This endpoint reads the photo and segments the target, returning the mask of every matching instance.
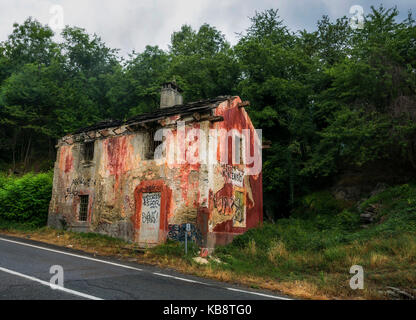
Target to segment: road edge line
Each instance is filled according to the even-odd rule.
[[[137,268],[130,266],[109,261],[94,258],[77,254],[75,254],[58,250],[30,244],[23,242],[16,241],[0,237],[0,241],[4,241],[21,245],[32,247],[39,249],[48,251],[58,253],[75,257],[103,263],[116,266],[134,270],[139,271],[143,271],[143,269]]]
[[[32,281],[37,282],[43,285],[50,287],[51,290],[59,290],[67,293],[85,298],[92,300],[103,300],[103,299],[77,291],[56,285],[54,285],[52,289],[51,283],[34,277],[17,272],[16,271],[0,267],[0,271],[24,278]]]

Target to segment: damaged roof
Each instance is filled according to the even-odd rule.
[[[137,115],[128,119],[124,121],[120,120],[105,120],[90,126],[84,127],[77,130],[72,133],[77,134],[90,131],[94,131],[128,124],[149,122],[180,114],[181,115],[191,115],[196,112],[206,112],[217,107],[219,103],[220,103],[231,98],[231,96],[221,96],[211,99],[198,101],[166,108],[161,108],[154,111]]]

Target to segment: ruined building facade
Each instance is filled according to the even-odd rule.
[[[58,228],[67,228],[77,231],[98,232],[138,243],[142,246],[148,246],[163,242],[167,239],[184,240],[185,224],[191,224],[190,238],[201,246],[211,248],[216,245],[230,242],[234,236],[260,224],[263,218],[262,207],[261,138],[254,128],[245,109],[246,104],[238,97],[222,97],[183,105],[179,88],[173,83],[165,83],[162,89],[160,109],[152,113],[142,114],[125,121],[106,121],[77,131],[60,139],[57,146],[57,157],[54,170],[53,192],[49,210],[48,225]]]

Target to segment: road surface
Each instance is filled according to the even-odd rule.
[[[99,258],[82,252],[27,240],[0,235],[0,299],[17,300],[36,300],[40,299],[61,300],[79,299],[110,300],[128,299],[141,300],[253,300],[261,299],[288,300],[288,297],[279,296],[269,292],[252,290],[248,288],[182,274],[169,270],[164,270],[154,267],[119,261],[115,259]],[[64,277],[63,287],[54,290],[50,285],[51,274],[50,269],[53,265],[62,266]]]

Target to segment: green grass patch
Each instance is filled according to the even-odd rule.
[[[216,255],[227,264],[219,267],[244,275],[271,277],[280,280],[312,279],[318,287],[327,289],[337,279],[342,278],[349,279],[349,268],[355,264],[362,265],[368,274],[367,284],[376,286],[380,285],[407,284],[403,287],[416,287],[416,187],[414,183],[390,188],[365,201],[357,209],[337,207],[333,201],[331,207],[335,210],[303,214],[298,212],[295,218],[281,219],[274,223],[266,223],[235,238],[231,244],[216,249]],[[366,229],[361,227],[359,215],[370,206],[378,208],[376,221]],[[406,281],[395,278],[394,274],[405,277]],[[351,290],[344,284],[345,290]]]
[[[185,256],[185,244],[182,242],[168,240],[162,244],[149,249],[150,253],[160,256],[166,256],[164,257],[170,256],[179,257],[189,261],[190,262],[192,258],[198,255],[199,248],[196,244],[192,242],[188,242],[187,254]]]

